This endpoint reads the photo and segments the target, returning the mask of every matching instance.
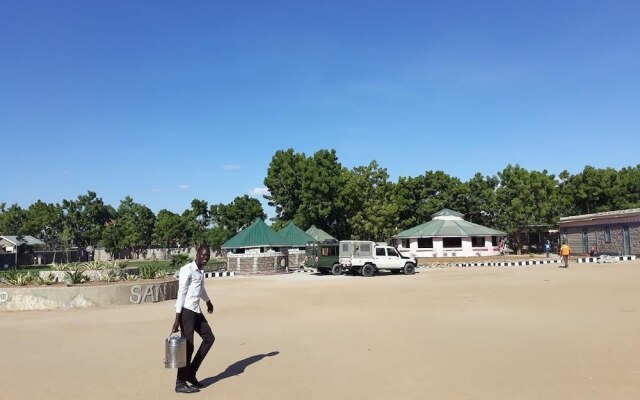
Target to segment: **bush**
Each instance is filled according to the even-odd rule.
[[[154,263],[148,263],[140,267],[139,271],[141,279],[154,279],[164,277],[166,272],[164,268],[160,264]]]
[[[30,283],[34,280],[35,276],[30,272],[32,271],[26,272],[11,271],[3,273],[0,277],[0,282],[10,285],[15,286],[24,286]]]
[[[79,284],[89,281],[88,277],[84,276],[85,266],[81,263],[71,263],[73,264],[68,264],[68,268],[64,269],[65,273],[65,279],[68,285]]]
[[[170,265],[173,268],[179,268],[192,261],[194,261],[186,253],[182,253],[173,256]]]

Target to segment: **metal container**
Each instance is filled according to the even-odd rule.
[[[170,336],[165,339],[165,358],[164,360],[165,368],[181,368],[186,366],[186,352],[187,342],[186,338],[179,336]]]

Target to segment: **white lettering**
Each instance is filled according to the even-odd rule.
[[[149,296],[151,297],[151,301],[153,301],[153,285],[148,285],[146,288],[144,293],[142,297],[142,302],[145,302]]]
[[[8,302],[9,298],[9,296],[7,292],[0,292],[0,303],[4,303]]]
[[[134,285],[131,287],[131,291],[130,302],[136,304],[140,304],[142,299],[140,294],[141,290],[141,285]]]

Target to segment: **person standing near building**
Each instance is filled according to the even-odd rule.
[[[201,364],[216,339],[200,308],[200,299],[205,300],[207,307],[207,313],[212,314],[214,307],[205,289],[204,268],[210,258],[210,248],[204,244],[198,248],[195,261],[188,263],[179,270],[179,287],[175,306],[176,314],[172,329],[172,333],[180,331],[187,341],[186,360],[186,366],[178,369],[175,389],[176,393],[194,393],[204,386],[197,380],[196,374]],[[193,359],[194,343],[194,332],[198,333],[203,340]]]
[[[548,258],[550,257],[551,245],[549,240],[547,239],[544,245],[544,250],[546,254],[546,258]]]
[[[568,268],[569,262],[568,260],[571,253],[571,250],[569,246],[566,242],[563,242],[563,243],[560,249],[560,255],[562,256],[565,268]]]

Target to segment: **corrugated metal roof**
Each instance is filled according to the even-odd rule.
[[[308,234],[312,237],[317,241],[321,242],[326,241],[337,241],[334,237],[330,235],[323,230],[319,228],[318,228],[314,225],[313,225],[305,232]]]
[[[627,216],[638,214],[640,214],[640,208],[635,208],[631,209],[627,209],[596,213],[562,217],[559,220],[560,224],[567,222],[578,221],[588,221],[596,219]]]
[[[22,236],[22,240],[19,244],[25,244],[31,246],[43,246],[47,244],[44,242],[34,237],[29,235],[24,235],[26,236]],[[3,239],[8,241],[15,245],[18,244],[18,236],[8,235],[2,235],[4,236],[0,236],[0,239]]]
[[[457,237],[480,236],[502,236],[507,234],[501,231],[486,227],[460,219],[461,220],[433,220],[428,222],[401,232],[393,236],[396,238],[424,237]]]
[[[431,215],[432,218],[443,216],[451,216],[463,218],[464,214],[445,208]]]
[[[285,240],[270,227],[266,225],[262,219],[256,218],[250,225],[241,231],[222,245],[222,249],[235,248],[245,248],[271,246],[280,246],[285,245]]]
[[[284,228],[277,232],[285,241],[287,245],[298,247],[302,246],[306,246],[308,242],[314,242],[317,240],[308,234],[292,222],[289,222]]]

